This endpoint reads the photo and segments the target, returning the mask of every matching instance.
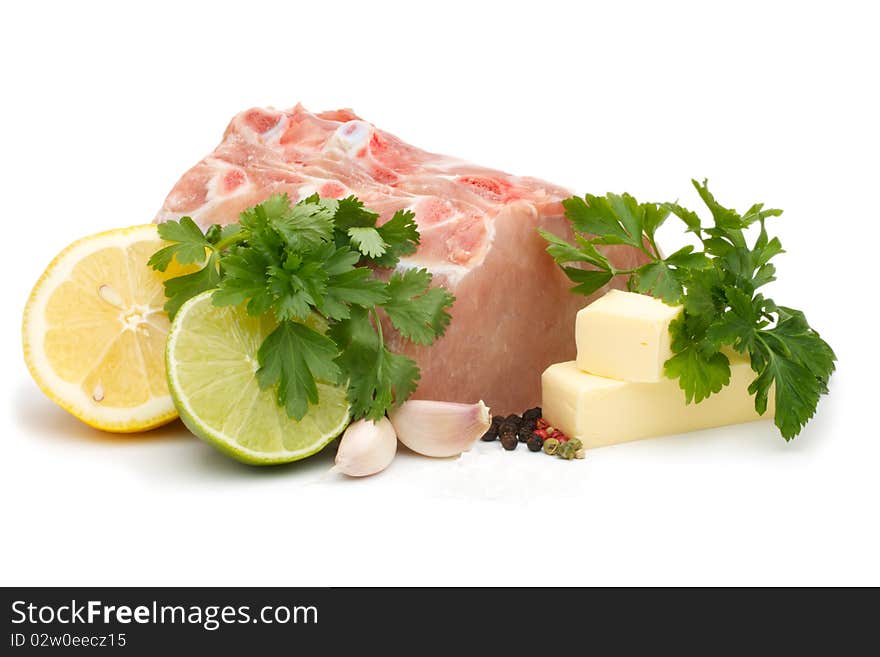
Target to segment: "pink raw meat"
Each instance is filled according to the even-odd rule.
[[[533,178],[518,177],[415,148],[345,109],[312,114],[299,105],[290,110],[252,109],[240,113],[230,123],[218,148],[186,173],[171,191],[155,220],[159,222],[189,215],[202,227],[235,222],[240,212],[273,194],[286,192],[293,202],[314,193],[338,199],[354,193],[384,221],[403,208],[414,210],[421,235],[419,252],[401,262],[401,267],[425,267],[434,274],[434,282],[448,287],[457,297],[447,334],[430,348],[401,343],[391,327],[385,326],[390,348],[411,355],[420,365],[422,376],[416,398],[469,402],[483,399],[497,415],[518,412],[540,403],[540,374],[549,364],[575,358],[574,317],[588,300],[569,291],[571,284],[544,250],[546,245],[535,229],[540,226],[566,238],[571,235],[560,201],[572,194],[565,189]],[[636,251],[627,247],[606,247],[605,253],[619,269],[630,268],[640,260]]]

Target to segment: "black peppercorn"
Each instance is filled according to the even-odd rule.
[[[532,433],[537,429],[536,421],[523,419],[520,424],[519,431],[521,442],[526,442],[530,438]],[[521,437],[525,434],[525,440]]]
[[[500,416],[493,416],[489,429],[486,432],[481,438],[482,441],[490,442],[496,440],[498,436],[498,431],[500,426],[504,419]]]
[[[522,420],[527,421],[535,422],[542,417],[542,411],[541,407],[536,407],[525,411],[522,415]]]
[[[512,434],[508,433],[506,434],[502,434],[500,438],[501,443],[505,450],[512,451],[518,446],[519,442],[515,433]]]
[[[498,437],[503,441],[507,437],[515,441],[518,440],[517,435],[520,424],[519,416],[512,415],[505,418],[501,423],[498,430]]]
[[[517,433],[518,435],[519,442],[527,442],[531,438],[536,427],[535,423],[525,422],[521,423]]]
[[[498,428],[498,435],[501,436],[501,431],[513,431],[515,434],[519,429],[520,421],[519,415],[509,415],[501,421],[501,424]]]
[[[532,434],[532,436],[528,439],[527,444],[528,449],[533,452],[538,452],[542,450],[544,441],[540,436],[536,434]]]

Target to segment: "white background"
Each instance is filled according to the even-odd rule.
[[[869,3],[626,3],[535,2],[269,3],[250,1],[233,3],[4,3],[0,23],[3,226],[3,423],[0,429],[0,583],[28,585],[759,584],[880,584],[878,525],[877,339],[875,278],[878,223],[878,22]],[[346,106],[416,145],[591,192],[628,191],[643,199],[696,201],[689,178],[708,176],[719,200],[743,209],[758,199],[787,212],[775,225],[786,248],[772,295],[803,310],[839,355],[839,369],[813,423],[789,445],[766,422],[612,447],[572,463],[483,444],[465,463],[404,455],[380,476],[362,482],[327,479],[327,455],[285,468],[255,470],[230,461],[195,439],[178,423],[143,436],[116,437],[91,430],[50,404],[27,375],[20,350],[20,317],[29,289],[52,257],[75,238],[108,228],[149,222],[179,175],[214,147],[233,114],[252,105],[290,106],[300,100],[313,111]]]

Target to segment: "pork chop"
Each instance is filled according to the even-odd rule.
[[[545,251],[545,243],[536,230],[539,226],[566,238],[572,235],[560,202],[572,194],[564,188],[533,178],[518,177],[417,148],[359,118],[349,109],[312,114],[299,105],[287,111],[253,108],[233,117],[218,148],[185,173],[169,194],[155,220],[159,222],[190,215],[202,228],[237,221],[240,212],[276,193],[287,193],[293,202],[317,192],[323,197],[340,198],[353,194],[380,215],[379,223],[386,221],[400,208],[414,211],[421,236],[419,251],[401,261],[399,267],[425,267],[434,274],[434,283],[448,287],[456,297],[447,334],[429,348],[403,342],[390,325],[382,326],[391,349],[413,356],[421,368],[421,381],[415,397],[463,402],[485,401],[497,415],[518,412],[540,403],[540,374],[550,364],[575,358],[574,314],[590,300],[569,291],[571,284]],[[628,269],[640,262],[638,253],[632,248],[609,246],[604,251],[617,268]]]

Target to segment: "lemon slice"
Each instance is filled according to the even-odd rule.
[[[155,272],[147,266],[148,257],[165,244],[159,237],[155,224],[109,231],[84,238],[70,245],[53,260],[36,284],[25,307],[23,325],[23,342],[25,359],[32,376],[47,396],[64,409],[91,426],[112,432],[138,432],[164,424],[177,416],[167,385],[164,360],[164,348],[170,324],[163,307],[165,300],[162,280],[195,270],[195,266],[182,267],[173,262],[166,272]]]
[[[187,301],[176,314],[167,343],[167,366],[169,386],[183,421],[195,435],[239,461],[257,465],[279,464],[299,460],[319,451],[344,430],[349,421],[350,408],[346,398],[347,387],[318,382],[319,403],[311,406],[300,421],[291,420],[277,403],[275,388],[261,390],[256,377],[258,348],[277,325],[272,316],[250,317],[241,307],[217,307],[212,304],[210,290]]]

